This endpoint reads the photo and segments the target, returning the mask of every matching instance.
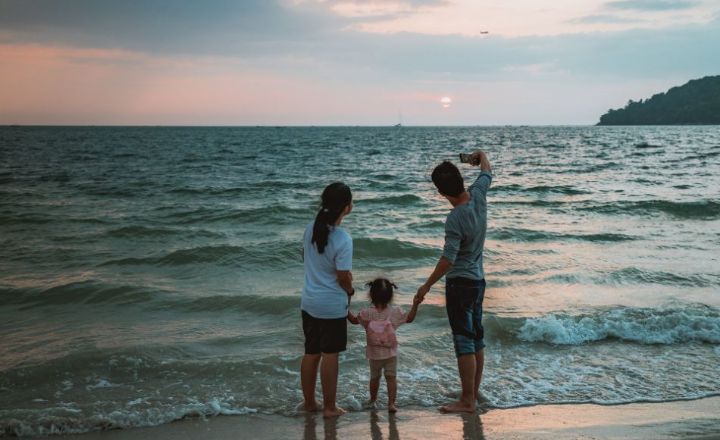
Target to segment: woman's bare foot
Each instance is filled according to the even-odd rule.
[[[343,409],[339,407],[335,407],[333,408],[327,408],[323,410],[323,417],[326,418],[331,418],[340,416],[346,413],[347,412]]]
[[[388,405],[388,412],[391,413],[395,413],[397,412],[397,408],[395,404],[393,403],[389,404]]]
[[[475,412],[475,406],[474,402],[472,403],[467,403],[460,401],[459,401],[443,406],[439,408],[441,412],[446,413],[471,413]]]
[[[306,412],[317,412],[321,409],[321,405],[316,401],[309,403],[308,405],[307,403],[303,405],[303,410]]]

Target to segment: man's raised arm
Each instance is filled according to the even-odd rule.
[[[475,164],[479,164],[481,171],[491,172],[491,165],[488,159],[486,154],[482,151],[478,150],[472,154],[472,158],[471,163]]]
[[[481,172],[475,181],[469,188],[469,193],[478,192],[484,197],[485,197],[492,181],[491,165],[485,152],[478,150],[472,154],[470,163],[476,166],[480,166]]]

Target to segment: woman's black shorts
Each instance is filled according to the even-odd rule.
[[[305,338],[305,354],[334,353],[345,351],[347,343],[347,321],[346,317],[334,319],[327,319],[315,318],[303,310],[302,317],[303,330]]]

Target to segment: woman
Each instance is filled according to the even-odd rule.
[[[349,298],[354,292],[352,285],[352,239],[346,231],[339,227],[342,221],[352,210],[352,195],[349,187],[341,182],[335,182],[326,187],[322,194],[322,205],[314,221],[307,226],[304,235],[304,266],[305,272],[301,303],[302,322],[305,339],[305,352],[301,364],[301,381],[304,399],[304,409],[310,412],[319,410],[319,406],[315,399],[315,386],[319,367],[323,396],[323,417],[333,417],[345,414],[344,410],[336,406],[336,396],[338,373],[338,357],[340,352],[345,351],[347,339],[347,319]]]

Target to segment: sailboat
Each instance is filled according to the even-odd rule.
[[[402,127],[402,113],[400,112],[398,112],[398,123],[393,126],[395,127]]]

